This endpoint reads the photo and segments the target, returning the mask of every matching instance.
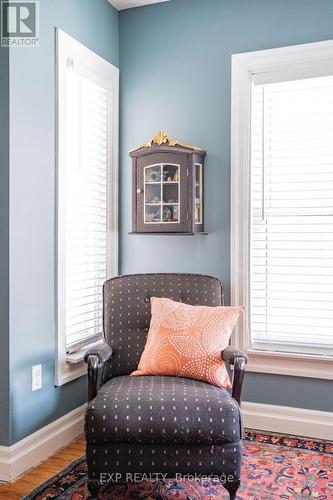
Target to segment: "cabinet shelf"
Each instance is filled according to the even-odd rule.
[[[179,181],[145,181],[145,184],[149,185],[153,185],[168,184],[178,184],[181,182]]]
[[[155,202],[157,203],[146,202],[145,205],[148,206],[170,206],[179,205],[179,202]]]
[[[158,235],[162,236],[164,235],[183,236],[197,236],[208,235],[208,233],[206,232],[160,232],[140,231],[130,231],[132,232],[128,232],[128,234],[135,235],[145,234],[154,235]]]

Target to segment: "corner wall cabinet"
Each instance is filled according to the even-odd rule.
[[[204,234],[204,159],[206,154],[205,150],[191,146],[181,144],[174,140],[163,132],[158,132],[151,141],[130,152],[133,167],[133,233]]]

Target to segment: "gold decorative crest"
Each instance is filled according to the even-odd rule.
[[[170,146],[174,146],[178,145],[178,142],[173,139],[164,132],[162,131],[158,131],[155,135],[149,142],[142,146],[140,147],[150,147],[154,144],[158,145],[167,144]]]
[[[199,151],[205,151],[205,150],[190,145],[186,145],[179,142],[175,140],[164,132],[162,131],[158,131],[152,139],[148,142],[130,151],[130,153],[139,149],[144,148],[149,148],[153,146],[154,144],[159,146],[165,144],[165,145],[174,146],[178,146],[196,150]]]

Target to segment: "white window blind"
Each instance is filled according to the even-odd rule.
[[[321,77],[252,85],[251,114],[251,217],[250,326],[251,348],[263,350],[333,355],[333,118],[333,75]]]
[[[66,270],[65,307],[66,313],[65,322],[67,351],[71,351],[102,336],[102,285],[107,278],[108,210],[107,196],[108,192],[108,93],[106,89],[76,72],[74,61],[73,68],[69,67],[67,71],[67,131],[66,194],[66,235],[65,266]]]
[[[102,287],[104,282],[118,273],[118,126],[119,70],[110,63],[61,30],[57,29],[56,73],[57,91],[57,283],[57,296],[56,335],[57,339],[55,381],[58,386],[87,373],[83,358],[87,345],[101,340],[103,329]]]

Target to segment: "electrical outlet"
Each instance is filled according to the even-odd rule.
[[[40,364],[32,367],[32,391],[35,391],[41,389],[42,385],[42,365]]]

